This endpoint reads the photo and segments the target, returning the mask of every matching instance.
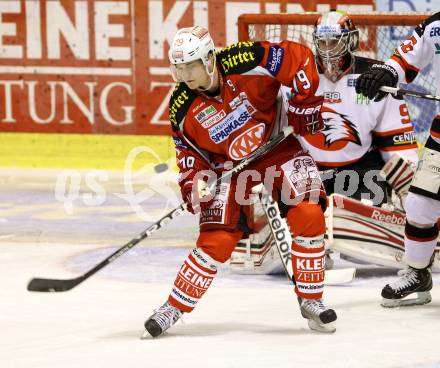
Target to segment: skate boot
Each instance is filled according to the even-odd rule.
[[[331,333],[336,331],[336,329],[332,323],[337,319],[337,315],[333,309],[328,309],[323,303],[322,299],[299,299],[300,305],[300,309],[302,316],[308,320],[309,328],[316,331],[323,332]]]
[[[167,301],[164,305],[163,305],[150,316],[147,320],[144,325],[146,329],[142,337],[143,338],[147,337],[149,333],[152,337],[156,337],[162,334],[173,325],[177,322],[178,319],[182,316],[183,312],[173,306]]]
[[[382,290],[381,294],[383,298],[381,305],[385,307],[393,307],[415,305],[420,305],[428,303],[431,301],[431,296],[429,291],[432,289],[432,280],[431,273],[429,268],[417,269],[410,267],[409,268],[398,272],[399,278],[396,282],[386,285]]]

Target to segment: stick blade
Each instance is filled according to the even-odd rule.
[[[349,268],[334,269],[328,270],[325,271],[325,279],[324,281],[326,285],[337,285],[349,283],[353,281],[355,277],[356,273],[356,268],[352,267],[347,267]]]
[[[75,279],[60,280],[56,279],[34,278],[30,280],[27,286],[27,291],[46,292],[60,292],[67,291],[71,289],[81,282],[82,280],[77,278]]]

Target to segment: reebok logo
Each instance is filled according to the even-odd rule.
[[[374,210],[371,216],[371,218],[379,221],[393,224],[402,225],[402,227],[405,223],[405,218],[402,214],[402,216],[398,216],[394,213],[390,214],[385,214],[377,210]]]
[[[272,233],[278,246],[283,263],[287,266],[290,260],[291,256],[291,239],[289,240],[286,231],[286,227],[283,225],[281,216],[279,211],[275,204],[274,200],[269,196],[263,196],[262,201],[268,220]]]

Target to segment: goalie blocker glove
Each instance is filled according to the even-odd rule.
[[[398,74],[396,70],[389,65],[383,64],[373,64],[368,71],[360,75],[357,80],[356,85],[356,93],[361,94],[376,102],[381,100],[388,94],[379,89],[383,86],[396,87],[398,80]]]
[[[293,103],[291,99],[289,102],[287,115],[289,125],[293,126],[295,134],[302,136],[309,134],[314,134],[318,132],[324,128],[324,123],[323,119],[321,115],[321,110],[323,102],[323,96],[316,96],[313,103],[301,104],[297,103]]]

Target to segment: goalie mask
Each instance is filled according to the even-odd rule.
[[[206,73],[210,80],[210,83],[206,90],[212,86],[214,78],[215,64],[215,48],[214,43],[207,29],[196,25],[195,27],[183,28],[177,32],[173,40],[168,54],[171,65],[170,66],[172,76],[175,82],[184,82],[188,84],[188,78],[201,79],[198,75],[187,77],[193,72],[199,61],[203,64]]]
[[[359,46],[359,33],[350,17],[345,13],[337,11],[331,11],[321,16],[316,23],[313,35],[313,39],[318,58],[318,63],[323,70],[325,75],[332,81],[335,82],[338,80],[350,69],[354,62],[354,58],[352,54]]]

